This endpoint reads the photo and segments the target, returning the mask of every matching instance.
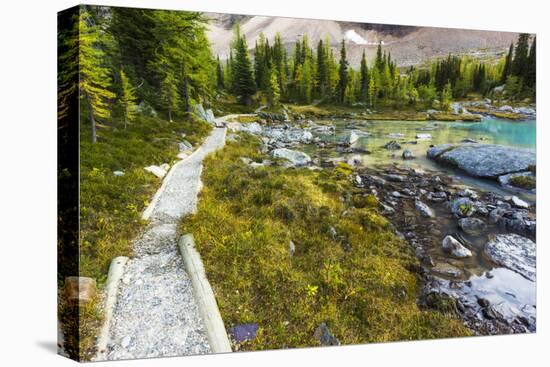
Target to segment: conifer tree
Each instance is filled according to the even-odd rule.
[[[505,59],[505,61],[500,80],[501,83],[505,83],[507,78],[511,73],[512,69],[513,55],[514,46],[511,42],[508,53]]]
[[[529,44],[528,46],[529,38],[529,34],[523,33],[519,35],[518,40],[516,44],[513,63],[512,70],[513,74],[521,78],[525,78],[527,74],[527,64],[528,54]]]
[[[216,74],[217,78],[217,88],[219,92],[225,88],[225,78],[223,68],[218,55],[217,58]]]
[[[346,54],[345,43],[343,39],[340,53],[339,70],[338,75],[339,77],[337,90],[338,102],[344,103],[345,95],[348,82],[348,63],[346,59]]]
[[[272,69],[271,73],[269,86],[267,96],[268,102],[270,107],[276,106],[279,104],[280,94],[279,83],[277,79],[277,75]]]
[[[317,79],[318,93],[319,97],[323,98],[327,96],[329,88],[329,73],[328,56],[322,39],[320,39],[318,43],[317,50]]]
[[[168,118],[169,121],[172,122],[173,113],[177,108],[179,98],[176,81],[174,76],[172,72],[167,72],[160,86],[160,97],[162,106],[167,110]]]
[[[131,84],[128,78],[122,69],[120,70],[121,92],[120,100],[124,111],[124,128],[127,129],[127,124],[135,119],[137,107],[136,102],[136,90]]]
[[[90,15],[86,12],[81,12],[79,20],[76,24],[79,30],[78,40],[79,60],[79,86],[81,98],[83,99],[88,111],[88,119],[92,127],[92,141],[94,144],[97,140],[96,123],[96,118],[110,118],[109,100],[114,98],[115,94],[108,89],[111,87],[111,77],[109,69],[103,65],[105,54],[101,47],[102,35],[99,26],[91,24]]]
[[[360,67],[360,97],[361,101],[365,103],[367,102],[369,85],[369,75],[365,51],[363,51]]]
[[[239,29],[237,28],[234,41],[235,53],[235,58],[233,64],[234,93],[240,98],[240,102],[246,105],[250,105],[252,101],[251,97],[255,93],[256,89],[255,83],[252,70],[252,66],[248,52],[248,46],[244,35],[241,35]]]
[[[529,87],[534,87],[536,84],[536,38],[535,36],[531,45],[528,58],[527,61],[526,84]]]

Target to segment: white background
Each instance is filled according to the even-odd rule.
[[[55,295],[56,267],[56,12],[78,3],[64,0],[35,1],[9,0],[2,2],[0,13],[0,260],[0,365],[65,366],[75,363],[55,355],[56,323],[56,299]],[[533,335],[488,337],[295,350],[118,362],[101,364],[107,366],[173,366],[187,364],[198,366],[227,366],[316,365],[369,365],[446,366],[537,366],[549,362],[548,304],[542,297],[547,296],[548,272],[547,251],[549,230],[547,202],[550,191],[547,171],[548,135],[549,68],[548,49],[550,40],[548,9],[544,9],[544,1],[490,1],[354,0],[311,1],[301,0],[212,0],[134,1],[105,1],[100,4],[316,18],[385,23],[514,31],[537,33],[538,124],[537,129],[538,165],[538,333]]]

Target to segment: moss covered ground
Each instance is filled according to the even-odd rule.
[[[351,168],[344,164],[332,169],[317,171],[272,166],[253,168],[242,162],[241,156],[259,162],[266,158],[259,150],[258,140],[248,135],[240,135],[239,141],[227,143],[226,148],[206,158],[202,178],[204,184],[197,213],[181,220],[180,233],[192,233],[214,290],[226,327],[244,323],[258,323],[258,335],[254,340],[238,345],[234,349],[253,350],[314,346],[320,344],[312,334],[323,321],[342,344],[437,338],[469,335],[468,329],[452,313],[420,309],[416,303],[420,283],[412,269],[419,265],[410,247],[395,235],[390,223],[379,213],[379,204],[376,198],[355,189],[350,182]]]

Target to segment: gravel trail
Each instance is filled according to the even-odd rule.
[[[151,222],[144,233],[133,244],[135,257],[126,264],[118,292],[118,296],[109,330],[109,341],[104,359],[111,360],[204,354],[210,352],[206,334],[193,295],[191,282],[184,268],[183,260],[177,249],[177,224],[181,217],[196,211],[201,182],[202,162],[206,155],[222,147],[225,143],[226,128],[215,128],[199,149],[192,155],[176,164],[165,179],[162,190],[156,201],[150,218]]]

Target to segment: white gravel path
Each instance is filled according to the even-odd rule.
[[[109,341],[105,355],[106,360],[113,360],[199,354],[209,353],[210,350],[205,332],[192,291],[191,281],[185,271],[182,259],[177,249],[177,224],[181,217],[194,212],[197,207],[197,196],[201,186],[200,176],[204,157],[223,146],[225,142],[226,129],[216,128],[197,151],[186,159],[174,165],[157,196],[150,216],[151,222],[144,234],[134,242],[134,257],[126,265],[120,286],[111,324],[109,328]]]

